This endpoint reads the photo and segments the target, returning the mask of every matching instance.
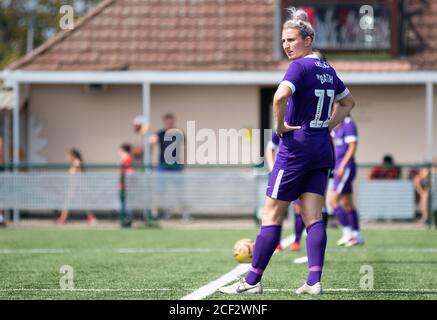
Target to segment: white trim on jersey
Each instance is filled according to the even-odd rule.
[[[348,143],[346,144],[356,142],[358,141],[358,137],[354,135],[349,135],[351,136],[346,136],[344,139],[345,143]]]
[[[346,182],[350,175],[350,168],[346,168],[346,169],[340,182],[336,189],[337,194],[338,193],[342,193],[344,187]]]
[[[293,94],[296,90],[295,86],[292,82],[285,80],[281,82],[280,85],[284,85],[288,87],[292,90],[292,92]]]
[[[313,53],[311,54],[310,54],[304,57],[305,58],[314,58],[320,60],[321,60],[319,56],[317,54]]]
[[[278,195],[279,188],[284,172],[284,170],[280,169],[275,181],[274,188],[272,194],[272,198],[277,199],[277,195]]]
[[[339,94],[335,97],[335,101],[338,101],[346,97],[350,92],[348,88],[346,88],[343,92]]]

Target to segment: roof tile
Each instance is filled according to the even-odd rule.
[[[10,66],[11,69],[34,70],[225,70],[276,70],[286,68],[288,61],[275,61],[273,56],[274,0],[104,0],[94,9],[76,23],[76,28],[71,31],[63,31],[22,59]],[[398,59],[390,61],[332,61],[333,65],[340,71],[402,71],[418,69],[437,69],[437,54],[432,53],[437,46],[437,2],[433,1],[420,17],[413,17],[413,21],[427,42],[427,48],[421,48],[407,59]],[[412,5],[421,6],[421,0],[411,0]],[[414,38],[410,43],[414,45],[417,41]]]

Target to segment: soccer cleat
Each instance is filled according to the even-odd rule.
[[[284,249],[283,248],[281,244],[278,244],[276,250],[280,251]]]
[[[296,242],[293,242],[290,249],[292,250],[290,251],[300,251],[301,248],[300,243]]]
[[[261,281],[254,285],[251,285],[246,282],[244,278],[240,278],[239,281],[238,281],[231,285],[219,288],[218,291],[222,293],[229,294],[240,294],[245,293],[254,294],[258,294],[262,293],[262,288]]]
[[[296,290],[295,293],[300,295],[301,294],[302,294],[318,295],[322,293],[322,287],[320,282],[318,282],[312,286],[308,285],[305,281],[305,284],[301,287]]]
[[[341,236],[343,237],[339,239],[336,244],[338,245],[336,246],[343,246],[345,245],[353,239],[349,236]]]
[[[294,259],[293,263],[294,262],[296,264],[304,264],[308,262],[308,258],[309,257],[306,256],[302,257]]]
[[[345,247],[349,247],[361,245],[364,245],[364,240],[360,239],[353,239],[355,238],[352,239],[345,244]]]

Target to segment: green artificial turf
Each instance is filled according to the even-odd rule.
[[[155,229],[111,230],[29,230],[7,229],[0,231],[0,299],[179,299],[228,272],[237,265],[232,256],[232,247],[236,240],[243,238],[255,238],[258,230],[175,230]],[[286,249],[274,255],[263,277],[264,294],[260,295],[229,296],[216,293],[205,299],[437,299],[437,231],[381,230],[364,230],[366,245],[361,247],[341,248],[334,246],[340,234],[338,230],[328,230],[328,244],[323,278],[324,294],[318,297],[296,296],[292,290],[301,285],[306,276],[308,266],[293,264],[292,260],[305,254],[304,244],[301,252],[292,252]],[[360,268],[365,265],[372,266],[374,274],[374,291],[365,291],[360,289]],[[67,264],[73,268],[74,290],[60,290],[60,267]]]

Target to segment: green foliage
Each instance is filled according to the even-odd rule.
[[[8,0],[2,0],[0,3],[0,69],[4,68],[21,57],[26,54],[27,46],[27,31],[30,24],[34,21],[34,48],[36,48],[59,31],[59,20],[61,16],[59,12],[61,6],[67,4],[73,5],[75,9],[75,17],[77,18],[81,16],[101,0],[24,0],[20,1]]]

